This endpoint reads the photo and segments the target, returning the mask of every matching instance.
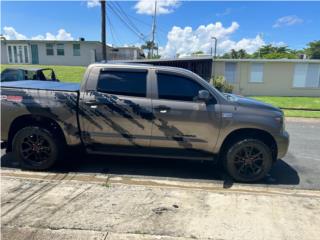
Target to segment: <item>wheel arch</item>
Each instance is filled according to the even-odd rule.
[[[28,115],[23,115],[18,117],[11,123],[8,134],[7,149],[8,152],[12,151],[12,142],[15,135],[19,130],[25,127],[30,126],[37,126],[42,127],[58,135],[64,142],[66,145],[66,138],[62,129],[58,123],[54,120],[50,118],[39,115],[32,115],[26,114]]]
[[[244,128],[240,129],[237,129],[229,133],[226,137],[221,145],[220,150],[219,152],[223,155],[231,144],[241,139],[249,138],[256,139],[260,140],[261,141],[271,148],[273,160],[275,161],[277,158],[278,148],[277,143],[273,136],[268,132],[267,131],[255,128]]]

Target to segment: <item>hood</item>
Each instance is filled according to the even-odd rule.
[[[270,104],[265,103],[254,99],[241,96],[232,94],[225,94],[229,100],[236,103],[241,106],[253,108],[269,110],[274,111],[282,112],[280,109]]]

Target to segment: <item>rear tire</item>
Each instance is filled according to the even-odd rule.
[[[12,145],[15,158],[19,161],[21,168],[25,169],[36,170],[43,170],[48,169],[54,165],[62,156],[64,143],[58,136],[46,129],[41,127],[35,126],[30,126],[20,129],[14,136]]]
[[[233,142],[225,152],[223,161],[225,169],[229,174],[233,178],[237,181],[244,182],[253,182],[258,181],[262,179],[267,175],[271,168],[273,160],[272,155],[272,151],[266,144],[259,140],[249,138],[251,139],[244,139]]]

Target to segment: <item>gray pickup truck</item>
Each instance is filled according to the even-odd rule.
[[[246,182],[258,181],[268,173],[275,161],[286,154],[289,142],[289,137],[285,129],[283,112],[277,108],[251,99],[233,95],[223,95],[199,76],[187,70],[176,68],[134,64],[93,64],[88,67],[81,84],[40,81],[22,81],[1,83],[1,139],[6,143],[7,151],[12,151],[20,163],[22,168],[40,170],[50,168],[57,160],[62,159],[67,147],[80,146],[88,153],[100,154],[141,156],[209,160],[214,160],[222,163],[228,173],[236,180]]]

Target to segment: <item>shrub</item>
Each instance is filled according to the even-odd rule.
[[[233,91],[234,86],[226,82],[225,78],[223,77],[225,76],[217,76],[213,77],[210,81],[211,84],[213,84],[213,86],[217,89],[222,92],[228,93],[232,93]]]

